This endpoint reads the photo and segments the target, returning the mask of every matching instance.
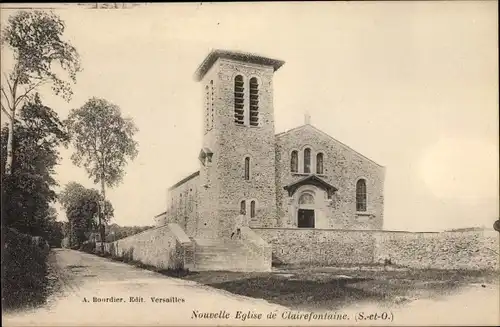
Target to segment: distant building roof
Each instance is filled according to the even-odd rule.
[[[215,62],[220,58],[228,59],[250,63],[271,66],[273,67],[274,71],[277,71],[285,62],[281,60],[271,58],[256,54],[236,51],[225,50],[217,49],[213,49],[207,56],[197,69],[195,73],[195,80],[200,81],[208,71]]]

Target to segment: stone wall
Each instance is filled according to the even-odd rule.
[[[252,200],[256,202],[256,214],[252,222],[253,225],[264,227],[275,226],[276,210],[274,125],[273,90],[272,80],[274,72],[272,67],[223,59],[219,59],[217,71],[217,100],[216,117],[214,127],[217,131],[218,152],[213,155],[217,169],[215,178],[218,185],[218,193],[217,206],[220,233],[218,237],[226,237],[234,227],[231,223],[239,213],[241,201],[245,200],[247,215],[250,215],[250,204]],[[249,80],[255,76],[258,80],[258,96],[259,126],[249,126],[248,121],[243,125],[236,125],[234,115],[234,80],[237,75],[241,75],[244,81],[245,97],[245,116],[249,111]],[[245,180],[245,157],[250,157],[250,175],[249,180]]]
[[[422,233],[393,233],[387,232],[378,234],[377,239],[375,253],[375,260],[379,262],[389,258],[393,264],[411,267],[422,268],[447,269],[469,269],[473,270],[492,269],[499,269],[499,233],[495,231],[469,231],[464,232]]]
[[[305,125],[283,133],[276,135],[276,180],[279,227],[296,227],[296,214],[297,208],[293,207],[288,194],[283,187],[309,175],[304,173],[303,166],[304,148],[311,148],[311,172],[316,174],[316,154],[323,153],[323,174],[318,176],[339,190],[335,193],[330,203],[319,210],[321,215],[316,219],[324,217],[325,222],[321,224],[319,228],[350,229],[381,229],[383,225],[384,188],[385,168],[381,166],[319,130],[311,125]],[[366,180],[367,196],[367,212],[356,212],[356,182],[362,178]],[[293,150],[298,151],[298,172],[292,174],[290,165],[291,159],[291,154]],[[322,197],[318,196],[317,201],[326,201]]]
[[[327,265],[350,264],[383,264],[385,259],[390,259],[392,264],[415,268],[450,269],[481,270],[499,270],[499,233],[491,231],[455,232],[431,233],[420,233],[388,231],[316,229],[272,228],[254,228],[253,230],[272,245],[273,257],[275,262],[286,264],[306,264]]]
[[[114,242],[105,244],[105,251],[114,256],[130,261],[136,261],[162,269],[190,269],[193,264],[192,259],[193,245],[189,238],[184,232],[180,226],[176,224],[169,224],[151,229],[145,231]]]
[[[311,229],[281,228],[258,228],[260,229],[252,229],[257,233],[272,246],[273,254],[273,260],[278,263],[289,264],[312,264],[323,265],[346,264],[368,264],[373,262],[375,243],[375,236],[373,232],[366,231],[333,230]]]
[[[199,202],[198,187],[200,178],[199,177],[199,172],[195,172],[178,183],[169,189],[167,203],[167,211],[165,215],[165,218],[162,224],[173,223],[179,224],[186,232],[189,236],[194,236],[196,232],[196,228],[199,215],[198,208]]]
[[[248,227],[243,227],[241,230],[242,237],[244,240],[243,245],[249,250],[249,254],[247,258],[247,263],[251,263],[252,265],[249,270],[264,271],[270,271],[272,266],[272,246],[262,238],[263,237]]]

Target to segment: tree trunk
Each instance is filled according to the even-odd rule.
[[[15,112],[11,111],[11,115],[10,122],[8,125],[8,138],[7,142],[6,159],[5,170],[4,172],[6,176],[8,176],[12,173],[13,155],[13,150],[14,128],[14,113]]]
[[[102,171],[101,176],[101,184],[102,204],[102,208],[100,209],[99,216],[99,226],[101,242],[101,253],[104,254],[104,246],[105,232],[103,224],[104,220],[104,210],[106,197],[105,194],[105,187],[104,174]],[[101,205],[98,206],[101,207]]]
[[[6,181],[6,177],[10,176],[12,172],[13,158],[14,120],[13,118],[15,112],[11,110],[11,115],[10,122],[8,125],[8,129],[6,159],[6,165],[5,163],[2,179],[2,183],[0,199],[1,213],[0,219],[1,223],[2,238],[1,245],[3,250],[4,246],[4,240],[3,233],[4,229],[7,225],[5,221],[7,212],[5,211],[6,205],[6,201],[8,201],[7,194],[4,182]]]

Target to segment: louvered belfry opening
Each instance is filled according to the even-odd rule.
[[[258,95],[259,90],[258,87],[259,87],[257,78],[254,77],[250,79],[250,89],[249,87],[250,93],[250,125],[253,126],[258,126],[259,124],[259,93]]]
[[[234,115],[235,123],[241,125],[245,124],[244,123],[244,83],[243,78],[241,75],[237,75],[235,79],[234,84]]]

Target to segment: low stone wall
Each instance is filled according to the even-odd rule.
[[[272,245],[274,263],[293,264],[336,265],[341,264],[377,264],[382,263],[389,258],[392,264],[416,268],[449,269],[482,270],[499,270],[499,233],[491,231],[455,232],[431,233],[419,233],[392,231],[376,231],[354,230],[276,228],[254,228],[253,230]]]
[[[244,244],[249,253],[247,256],[247,264],[250,264],[247,269],[250,271],[271,271],[272,267],[272,246],[267,242],[258,234],[248,227],[243,227],[241,230],[242,236],[245,241]]]
[[[320,265],[341,264],[367,264],[372,263],[374,258],[375,236],[373,232],[366,231],[320,229],[273,228],[272,228],[254,228],[253,230],[257,233],[272,246],[273,254],[273,261],[276,263],[291,264],[316,264]]]
[[[499,233],[495,231],[471,231],[469,232],[418,233],[393,233],[387,232],[378,234],[375,251],[375,260],[379,262],[389,258],[393,264],[417,268],[450,269],[481,270],[499,270]]]
[[[178,224],[168,224],[166,225],[150,229],[145,231],[114,242],[105,244],[105,251],[110,254],[116,257],[122,258],[128,261],[136,261],[162,269],[190,269],[193,264],[192,259],[193,245],[189,238]]]

